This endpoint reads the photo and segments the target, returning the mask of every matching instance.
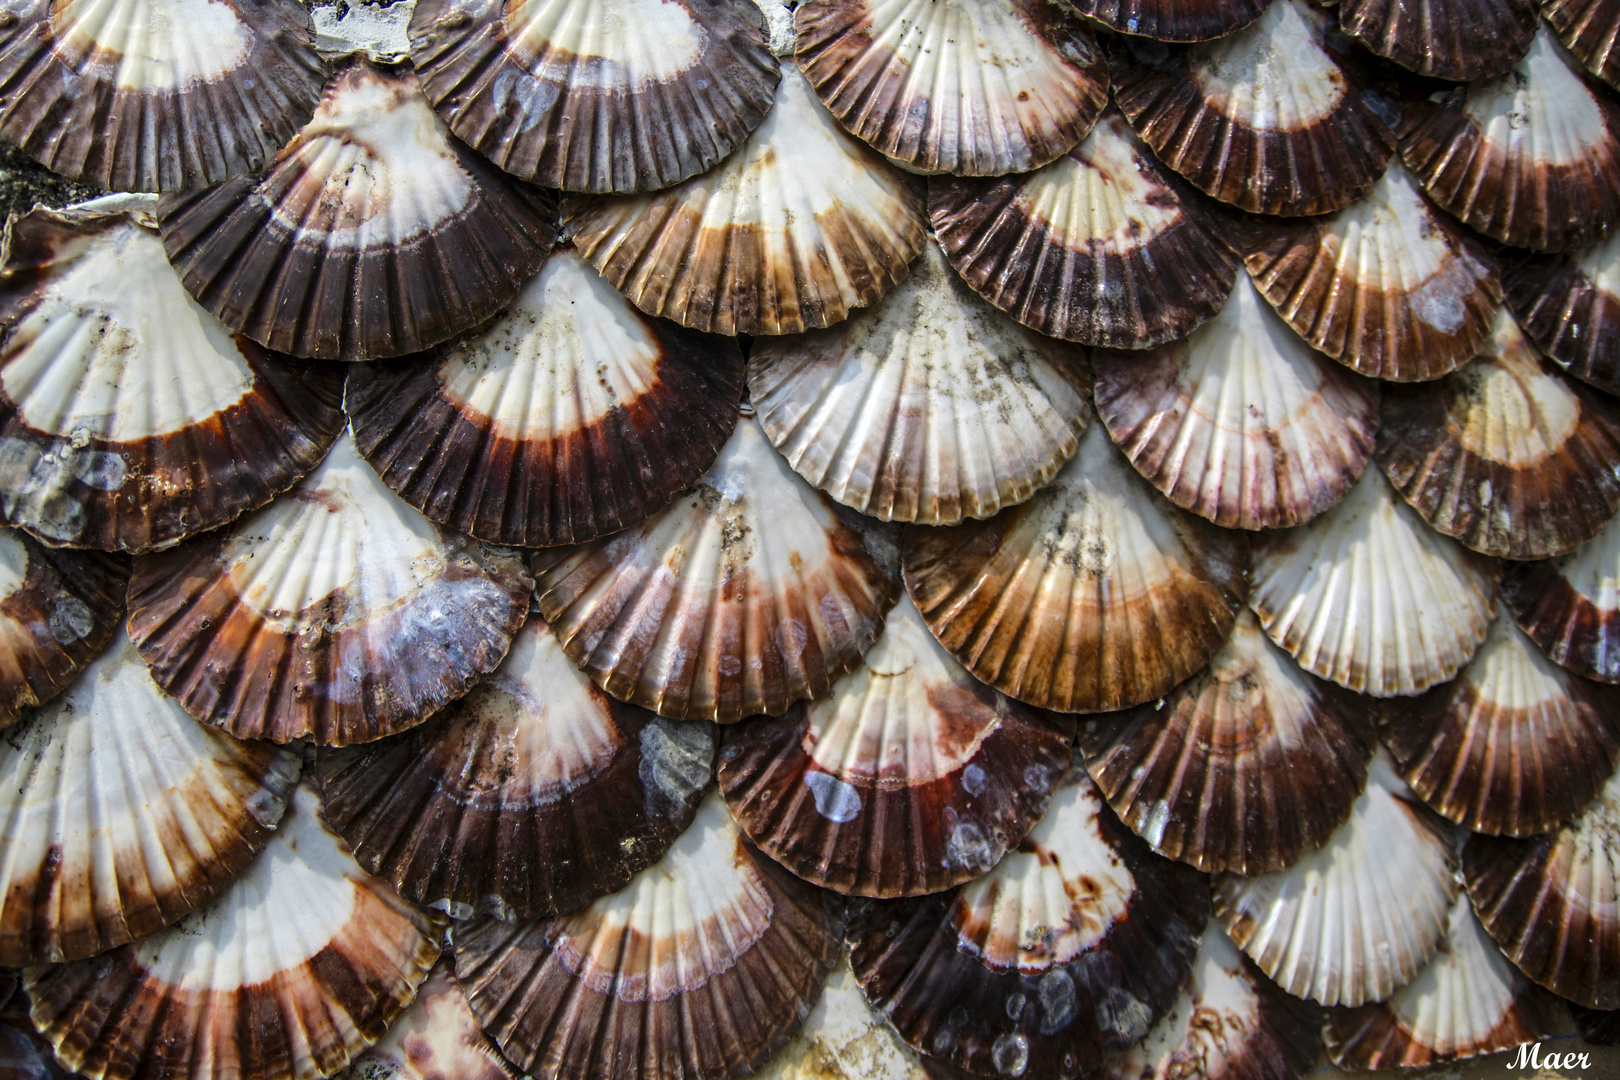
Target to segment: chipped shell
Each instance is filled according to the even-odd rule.
[[[543,262],[554,240],[556,224],[550,197],[507,176],[453,140],[424,97],[409,64],[384,65],[357,53],[336,65],[313,118],[259,175],[245,176],[196,194],[168,195],[157,206],[163,246],[188,292],[230,328],[271,349],[303,357],[350,360],[381,359],[422,351],[474,327],[502,309]]]
[[[909,277],[879,303],[835,327],[756,344],[749,359],[749,390],[766,434],[796,472],[846,506],[880,519],[949,526],[966,518],[985,518],[1026,499],[1052,478],[1075,451],[1088,418],[1085,358],[1079,349],[1025,330],[974,294],[951,269],[935,243],[928,243]]]
[[[1514,559],[1538,559],[1568,553],[1596,534],[1620,509],[1620,420],[1598,396],[1545,361],[1504,309],[1498,313],[1492,337],[1480,355],[1461,369],[1434,383],[1385,386],[1383,394],[1383,424],[1378,434],[1377,459],[1387,477],[1432,527],[1480,553]]]
[[[389,882],[404,898],[465,920],[482,911],[511,922],[570,911],[620,888],[658,857],[687,825],[712,774],[716,737],[713,728],[703,723],[676,724],[609,698],[571,664],[543,619],[528,620],[501,666],[428,721],[394,738],[345,748],[316,750],[314,771],[328,823],[348,841],[360,866]]]
[[[1222,308],[1238,274],[1238,257],[1220,237],[1202,197],[1177,181],[1138,140],[1119,112],[1110,110],[1072,151],[1032,174],[1000,178],[934,178],[929,181],[929,208],[933,226],[954,268],[984,298],[1033,330],[1091,346],[1141,350],[1183,337]]]
[[[756,1071],[801,1028],[840,954],[843,917],[829,895],[796,879],[754,851],[738,831],[716,793],[699,807],[696,819],[655,865],[637,875],[625,888],[570,916],[512,926],[488,918],[458,927],[454,934],[456,973],[481,1024],[510,1061],[536,1077],[571,1080],[611,1076],[627,1080],[732,1080]]]
[[[1606,683],[1620,683],[1620,516],[1607,523],[1598,535],[1571,554],[1555,560],[1510,564],[1504,576],[1501,596],[1526,634],[1556,663],[1582,676]]]
[[[565,228],[583,257],[642,310],[693,328],[721,334],[788,334],[832,325],[848,317],[853,309],[873,304],[902,279],[925,241],[925,199],[920,185],[842,129],[817,99],[802,73],[786,67],[770,114],[742,146],[715,169],[660,193],[575,199],[566,208]]]
[[[1430,206],[1407,170],[1393,163],[1367,197],[1328,217],[1261,226],[1261,235],[1245,258],[1258,289],[1294,330],[1312,346],[1364,375],[1404,382],[1438,379],[1474,357],[1489,335],[1503,291],[1494,262],[1472,236]]]
[[[0,349],[0,509],[7,520],[54,544],[131,552],[165,546],[265,504],[316,465],[341,426],[341,375],[320,366],[292,365],[231,334],[184,292],[145,214],[40,209],[10,222],[0,286],[0,323],[6,330]]]
[[[453,973],[453,963],[447,953],[441,956],[418,988],[414,1001],[381,1038],[333,1080],[516,1080],[521,1074],[505,1060],[481,1030]]]
[[[1339,25],[1373,52],[1423,76],[1456,81],[1470,81],[1505,74],[1528,50],[1538,28],[1537,0],[1347,0],[1339,6]]]
[[[752,416],[743,418],[712,468],[679,501],[639,526],[579,547],[540,550],[533,557],[538,608],[557,631],[566,654],[611,695],[670,717],[731,722],[760,713],[780,715],[799,699],[824,697],[838,676],[855,668],[878,635],[900,589],[896,550],[889,528],[839,507],[791,471]]]
[[[458,137],[508,172],[536,184],[576,192],[637,192],[662,189],[710,169],[743,141],[767,115],[780,71],[768,46],[762,12],[748,0],[418,0],[410,19],[411,56],[430,102]]]
[[[1130,468],[1099,425],[1090,426],[1074,459],[1036,496],[989,519],[938,530],[909,526],[902,535],[902,559],[909,593],[941,644],[977,677],[1019,701],[1068,713],[1112,711],[1155,699],[1204,666],[1229,633],[1246,591],[1247,549],[1243,536],[1220,530],[1171,506]]]
[[[1345,822],[1321,850],[1308,854],[1288,869],[1250,878],[1222,874],[1214,883],[1214,911],[1234,941],[1283,991],[1327,1005],[1357,1006],[1382,1000],[1414,979],[1444,945],[1449,911],[1459,889],[1454,876],[1454,841],[1447,825],[1421,805],[1398,776],[1382,751],[1373,757],[1367,785]]]
[[[1097,417],[1138,471],[1175,504],[1221,526],[1252,530],[1302,524],[1337,504],[1362,473],[1372,452],[1379,418],[1377,384],[1345,370],[1305,345],[1276,315],[1245,276],[1219,314],[1186,338],[1143,354],[1103,350],[1093,353]]]
[[[734,427],[743,381],[742,356],[734,344],[645,317],[566,247],[557,249],[498,320],[426,356],[350,368],[345,402],[359,447],[388,485],[432,520],[490,542],[536,546],[583,542],[639,523],[697,480],[714,459]]]
[[[927,1080],[930,1074],[916,1051],[904,1043],[884,1017],[867,1002],[854,976],[846,953],[832,972],[798,1034],[755,1073],[756,1080]]]
[[[268,841],[300,772],[293,753],[262,744],[242,743],[198,724],[155,686],[134,649],[120,631],[117,641],[57,700],[9,732],[0,744],[0,818],[7,822],[6,858],[0,869],[0,964],[17,965],[79,960],[155,932],[200,907],[226,887]]]
[[[848,130],[903,167],[923,173],[989,176],[1026,172],[1061,156],[1086,134],[1107,102],[1108,62],[1089,27],[1064,0],[830,0],[803,0],[796,9],[797,62],[828,108]]]
[[[439,954],[443,920],[418,911],[359,869],[340,840],[323,825],[315,792],[300,785],[268,846],[212,904],[170,928],[100,957],[26,971],[33,1023],[54,1048],[60,1062],[91,1080],[312,1080],[332,1074],[380,1037],[405,1009]]]
[[[1090,718],[1080,726],[1079,744],[1091,776],[1124,822],[1161,854],[1211,872],[1228,871],[1249,876],[1286,868],[1310,851],[1321,848],[1344,821],[1366,784],[1366,765],[1376,746],[1376,735],[1363,703],[1304,673],[1264,636],[1252,614],[1243,610],[1228,641],[1215,653],[1209,667],[1174,689],[1166,699],[1122,713]]]
[[[1322,214],[1347,206],[1370,192],[1395,148],[1395,139],[1324,45],[1328,17],[1303,0],[1276,0],[1256,22],[1225,38],[1163,57],[1163,50],[1129,42],[1114,57],[1114,98],[1135,129],[1166,163],[1206,193],[1251,213],[1294,215]]]
[[[774,718],[756,718],[725,729],[719,765],[719,786],[741,828],[762,851],[802,878],[842,893],[890,898],[941,891],[982,875],[1019,842],[1045,811],[1055,781],[1068,768],[1074,721],[1022,706],[976,680],[939,646],[908,597],[902,597],[861,667],[840,679],[827,697]]]
[[[1541,28],[1525,57],[1503,76],[1475,83],[1409,111],[1401,131],[1401,152],[1406,163],[1437,204],[1479,232],[1510,245],[1542,251],[1562,251],[1586,247],[1606,237],[1620,222],[1620,104],[1585,82],[1549,29]]]
[[[1120,33],[1141,36],[1167,42],[1186,42],[1205,41],[1225,36],[1253,22],[1265,11],[1271,0],[1077,0],[1075,6],[1083,14]]]
[[[1620,8],[1611,0],[1541,0],[1542,15],[1558,34],[1565,45],[1587,70],[1612,86],[1620,87]]]
[[[1173,1004],[1192,967],[1209,907],[1202,877],[1186,866],[1158,858],[1117,822],[1077,761],[1058,784],[1048,812],[1019,846],[986,875],[954,891],[927,897],[876,902],[851,918],[852,967],[869,1001],[885,1015],[909,1044],[956,1067],[987,1077],[1073,1078],[1092,1074],[1105,1058],[1140,1041]]]
[[[1387,705],[1380,717],[1383,738],[1404,778],[1433,810],[1477,833],[1524,836],[1546,832],[1576,817],[1595,797],[1620,760],[1620,692],[1584,680],[1550,662],[1503,611],[1483,645],[1458,678],[1419,697]]]
[[[1529,338],[1552,360],[1576,378],[1610,394],[1620,393],[1620,231],[1593,246],[1571,254],[1527,255],[1513,261],[1502,276],[1507,303]]]
[[[345,434],[315,471],[286,496],[219,535],[139,561],[130,585],[130,633],[158,683],[196,717],[239,736],[285,742],[307,737],[325,746],[367,741],[411,727],[466,692],[475,679],[497,667],[527,612],[531,581],[518,554],[439,529],[384,486]]]
[[[0,31],[0,133],[54,172],[97,187],[121,191],[155,192],[202,188],[262,168],[314,111],[324,75],[307,12],[294,0],[12,0]]]

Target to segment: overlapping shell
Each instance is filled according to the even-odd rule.
[[[315,465],[341,426],[341,375],[323,367],[289,364],[230,334],[184,292],[144,214],[38,209],[10,223],[0,286],[0,324],[6,331],[0,350],[0,508],[6,519],[51,543],[133,552],[163,546],[230,520],[269,501]]]
[[[761,1080],[925,1080],[940,1063],[923,1060],[915,1050],[905,1044],[884,1017],[867,1002],[852,972],[847,953],[833,970],[801,1030],[754,1075]]]
[[[371,740],[412,726],[467,691],[475,679],[497,667],[527,612],[531,582],[517,554],[439,529],[384,487],[347,434],[338,440],[323,463],[291,493],[219,535],[147,557],[136,566],[130,585],[130,633],[158,683],[197,718],[243,737],[285,742],[307,737],[327,746]]]
[[[1537,0],[1348,0],[1340,5],[1338,18],[1342,28],[1373,52],[1421,75],[1457,81],[1468,81],[1502,75],[1527,53],[1538,27]]]
[[[988,301],[1037,331],[1092,346],[1141,349],[1182,337],[1220,310],[1238,272],[1238,258],[1217,233],[1216,223],[1197,195],[1175,180],[1139,141],[1118,111],[1109,111],[1072,151],[1032,174],[996,179],[933,178],[929,183],[929,211],[940,242],[960,275]]]
[[[1024,500],[1053,477],[1074,452],[1088,417],[1086,364],[1080,350],[1027,331],[980,299],[954,274],[937,246],[929,242],[907,280],[877,304],[838,326],[756,345],[749,363],[749,393],[766,433],[796,472],[841,503],[880,519],[949,526],[966,518],[984,518]]]
[[[579,199],[567,208],[565,226],[583,257],[642,310],[700,330],[726,334],[789,334],[836,324],[857,308],[872,304],[907,275],[907,267],[925,242],[925,202],[920,182],[904,175],[837,125],[796,67],[785,68],[772,111],[742,146],[715,169],[656,194]]]
[[[166,196],[157,208],[163,244],[187,291],[230,328],[269,348],[298,356],[353,360],[393,357],[425,350],[477,325],[510,303],[524,281],[540,267],[554,240],[556,223],[549,197],[510,178],[454,140],[432,111],[408,64],[384,65],[359,52],[336,64],[312,119],[260,175],[245,176],[196,194]]]
[[[767,115],[780,71],[768,45],[762,13],[746,0],[418,0],[410,20],[411,55],[429,100],[458,137],[508,172],[540,185],[576,192],[637,192],[664,188],[708,170],[735,149]]]
[[[846,128],[893,161],[918,172],[984,176],[1028,172],[1064,154],[1089,131],[1108,99],[1108,62],[1087,24],[1062,0],[802,0],[795,12],[798,63],[825,104]]]
[[[1620,683],[1620,519],[1612,519],[1598,534],[1571,554],[1558,559],[1510,565],[1503,579],[1502,596],[1523,630],[1556,663],[1585,677],[1608,683]]]
[[[491,542],[539,546],[581,542],[639,523],[693,483],[713,461],[735,424],[742,383],[742,357],[734,345],[643,316],[568,249],[560,247],[495,323],[438,350],[436,355],[350,369],[345,402],[359,447],[389,486],[434,521]]]
[[[1620,86],[1620,15],[1611,0],[1541,0],[1542,15],[1557,32],[1564,44],[1586,69],[1613,86]]]
[[[425,915],[361,872],[340,840],[323,826],[313,790],[301,785],[265,851],[209,906],[172,927],[101,957],[26,972],[32,1019],[64,1065],[92,1080],[131,1080],[136,1077],[188,1077],[197,1080],[309,1080],[335,1072],[381,1036],[410,1003],[440,951],[442,920]]]
[[[465,919],[481,911],[512,921],[571,911],[624,886],[633,875],[654,862],[689,823],[712,773],[716,736],[707,724],[673,724],[607,697],[570,663],[544,621],[535,617],[522,628],[503,664],[462,698],[408,733],[375,743],[317,752],[314,771],[330,825],[348,840],[360,865],[391,883],[405,898]]]
[[[825,696],[835,678],[854,667],[879,634],[900,587],[894,540],[885,527],[838,507],[791,471],[751,415],[740,422],[712,468],[675,504],[639,526],[586,545],[540,551],[533,558],[539,609],[556,630],[567,655],[611,695],[673,718],[733,721],[760,713],[780,715],[796,700]]]
[[[1503,279],[1508,304],[1527,334],[1548,357],[1575,377],[1611,394],[1620,392],[1620,233],[1591,247],[1568,255],[1528,255],[1513,262]]]
[[[1271,0],[1078,0],[1075,6],[1084,14],[1119,32],[1170,42],[1203,41],[1225,36],[1259,18]]]
[[[1204,666],[1227,636],[1246,591],[1247,551],[1242,537],[1218,529],[1167,504],[1130,468],[1098,424],[1084,434],[1078,453],[1051,483],[1026,502],[988,520],[942,529],[907,528],[901,539],[907,586],[922,615],[946,649],[979,678],[1019,701],[1059,711],[1092,712],[1115,710],[1152,700]]]
[[[414,1001],[383,1036],[334,1080],[516,1080],[521,1074],[505,1060],[481,1030],[456,979],[450,957],[442,954],[418,989]]]

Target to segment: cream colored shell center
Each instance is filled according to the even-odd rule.
[[[56,0],[51,11],[51,33],[70,55],[85,57],[88,62],[115,64],[114,84],[120,89],[139,92],[184,89],[195,83],[213,81],[236,70],[246,61],[252,35],[229,4],[216,0]]]
[[[572,88],[636,89],[654,82],[672,81],[698,64],[708,35],[680,0],[519,0],[506,5],[503,22],[509,49],[526,63],[532,76]],[[509,85],[506,93],[523,93]],[[497,80],[497,95],[503,93]]]
[[[1298,5],[1302,0],[1276,0],[1253,26],[1194,50],[1187,66],[1190,79],[1213,109],[1253,130],[1290,132],[1300,130],[1329,117],[1344,99],[1349,87],[1342,72],[1319,44],[1310,17]]]

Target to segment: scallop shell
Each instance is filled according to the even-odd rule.
[[[505,313],[488,327],[439,349],[436,355],[350,368],[345,402],[359,447],[389,486],[434,521],[490,542],[538,546],[581,542],[637,524],[688,487],[710,466],[735,424],[743,379],[742,353],[734,345],[643,316],[567,248],[558,249]]]
[[[325,74],[306,11],[290,0],[13,0],[0,33],[0,133],[56,173],[103,189],[150,192],[200,188],[260,169],[311,115]]]
[[[313,118],[259,175],[243,177],[196,194],[166,196],[157,207],[163,244],[187,291],[230,328],[271,349],[299,356],[351,360],[386,358],[425,350],[477,325],[504,308],[543,262],[555,236],[555,217],[549,197],[508,177],[455,141],[429,106],[408,63],[388,66],[368,59],[362,51],[336,64]]]
[[[509,173],[544,186],[579,192],[634,192],[662,189],[710,169],[745,140],[767,115],[779,75],[779,64],[769,49],[761,10],[746,0],[420,0],[410,18],[410,52],[430,102],[458,137]]]
[[[453,964],[448,953],[440,956],[421,985],[412,1004],[374,1045],[362,1054],[333,1080],[518,1080],[521,1074],[508,1063],[482,1032],[453,973]]]
[[[1024,707],[977,681],[939,646],[908,597],[902,597],[861,667],[836,682],[829,696],[776,718],[760,718],[726,729],[720,757],[719,784],[740,827],[762,851],[807,881],[848,894],[882,897],[910,896],[940,891],[981,876],[1018,843],[1046,810],[1053,782],[1068,766],[1074,721]]]
[[[1140,349],[1183,337],[1222,308],[1238,272],[1238,257],[1215,232],[1215,222],[1197,194],[1176,180],[1143,146],[1120,114],[1111,109],[1071,152],[1032,174],[998,179],[930,179],[929,212],[943,248],[961,276],[992,304],[1036,331],[1094,346]]]
[[[1486,341],[1503,294],[1495,264],[1471,235],[1431,207],[1405,168],[1393,163],[1366,198],[1327,218],[1275,224],[1249,252],[1245,261],[1259,289],[1288,324],[1311,345],[1361,374],[1403,382],[1436,379],[1469,361]]]
[[[1620,812],[1620,773],[1614,774],[1579,819],[1548,834],[1525,839],[1472,835],[1463,849],[1463,868],[1470,897],[1483,925],[1510,960],[1535,982],[1585,1008],[1607,1010],[1620,1008]]]
[[[1097,1080],[1296,1080],[1317,1060],[1321,1045],[1316,1010],[1282,992],[1236,949],[1213,918],[1205,927],[1190,980],[1173,1007],[1138,1045],[1104,1064]]]
[[[1481,233],[1511,245],[1545,251],[1560,251],[1586,247],[1607,236],[1620,222],[1620,105],[1587,85],[1549,29],[1541,29],[1527,53],[1506,75],[1476,83],[1408,113],[1401,131],[1402,157],[1437,204]]]
[[[1539,355],[1504,310],[1498,314],[1489,345],[1473,362],[1436,383],[1386,387],[1383,396],[1383,425],[1378,434],[1377,458],[1387,477],[1432,527],[1481,553],[1515,559],[1535,559],[1568,553],[1598,533],[1620,506],[1620,420],[1587,388],[1566,378]]]
[[[707,724],[675,724],[609,698],[572,665],[544,621],[534,617],[519,632],[505,661],[463,698],[398,738],[316,753],[315,773],[330,824],[347,840],[364,869],[386,880],[405,898],[465,920],[482,910],[510,922],[571,911],[624,886],[633,875],[654,862],[689,823],[713,771],[716,734]]]
[[[1169,42],[1187,42],[1204,41],[1225,36],[1251,23],[1262,15],[1272,0],[1077,0],[1074,6],[1083,14],[1119,32]]]
[[[123,596],[128,576],[128,566],[118,557],[47,548],[20,531],[0,528],[0,729],[18,720],[21,710],[44,704],[69,684],[109,643],[123,614]]]
[[[53,1046],[59,1061],[90,1080],[251,1078],[255,1080],[312,1080],[335,1072],[381,1036],[412,1000],[439,952],[443,920],[423,914],[362,873],[340,840],[323,826],[313,790],[301,785],[267,848],[212,904],[170,928],[107,955],[58,966],[28,969],[26,980],[34,1024]]]
[[[1503,579],[1502,596],[1523,630],[1556,663],[1580,675],[1607,683],[1620,683],[1620,516],[1606,524],[1598,535],[1571,554],[1555,560],[1510,565]]]
[[[1459,890],[1454,875],[1454,843],[1447,827],[1415,800],[1382,751],[1371,760],[1366,788],[1354,805],[1349,818],[1322,849],[1307,855],[1288,869],[1250,878],[1222,875],[1214,882],[1214,911],[1234,941],[1284,991],[1326,1004],[1353,1007],[1382,1000],[1414,979],[1445,945],[1449,909]]]
[[[1247,589],[1245,541],[1165,504],[1114,449],[1101,425],[1093,425],[1082,439],[1079,452],[1052,483],[1027,502],[987,520],[936,530],[908,527],[902,538],[902,558],[910,595],[942,645],[979,678],[1019,701],[1059,711],[1090,712],[1117,710],[1157,698],[1202,667],[1228,635]]]
[[[927,1080],[929,1075],[918,1052],[906,1045],[883,1017],[867,1003],[854,976],[846,953],[832,972],[800,1032],[754,1074],[760,1080]]]
[[[483,1027],[510,1060],[532,1075],[564,1080],[611,1076],[631,1080],[730,1080],[755,1071],[800,1029],[840,953],[843,917],[819,890],[800,882],[752,850],[715,794],[703,803],[693,824],[655,865],[635,877],[626,888],[572,916],[511,926],[487,918],[458,928],[454,936],[456,972]]]
[[[1395,149],[1395,138],[1364,101],[1359,90],[1324,47],[1327,17],[1303,0],[1276,0],[1256,22],[1231,36],[1161,59],[1163,50],[1132,44],[1120,49],[1114,57],[1114,99],[1140,135],[1165,162],[1204,192],[1249,212],[1293,215],[1326,213],[1349,205],[1369,193]]]
[[[834,324],[875,301],[906,276],[907,267],[925,242],[925,202],[919,182],[902,174],[839,126],[795,67],[785,68],[772,111],[748,140],[716,169],[658,194],[578,199],[566,207],[566,229],[585,259],[644,311],[693,328],[723,334],[787,334]]]
[[[1531,255],[1518,260],[1505,271],[1503,282],[1507,303],[1528,336],[1551,359],[1570,374],[1610,394],[1620,393],[1620,232],[1592,247],[1569,255]]]
[[[1298,525],[1337,505],[1367,466],[1379,421],[1377,384],[1352,374],[1310,349],[1287,327],[1245,277],[1220,313],[1186,338],[1144,354],[1100,350],[1093,355],[1097,415],[1135,468],[1173,503],[1219,525],[1250,530]]]
[[[1611,0],[1541,0],[1541,14],[1558,34],[1565,45],[1580,61],[1586,69],[1613,86],[1620,87],[1620,11]]]
[[[1030,497],[1072,457],[1089,416],[1084,356],[1077,348],[1033,334],[984,302],[953,273],[936,244],[928,243],[911,276],[880,303],[839,326],[757,345],[749,359],[749,391],[766,434],[799,475],[848,507],[877,518],[937,525],[987,517]]]
[[[215,538],[144,558],[135,568],[129,590],[130,634],[159,684],[199,720],[222,727],[238,737],[286,742],[307,737],[327,746],[366,741],[408,728],[466,692],[473,681],[497,667],[527,612],[530,581],[517,554],[441,530],[401,501],[380,482],[346,435],[295,491]]]
[[[1421,75],[1456,81],[1470,81],[1504,74],[1527,53],[1538,27],[1537,0],[1348,0],[1340,5],[1338,17],[1341,27],[1375,53]]]
[[[235,878],[269,839],[300,770],[295,754],[260,744],[245,744],[198,725],[157,688],[122,632],[64,695],[0,739],[0,819],[6,822],[5,862],[0,867],[0,964],[17,965],[78,960],[152,933],[200,907]]]
[[[265,504],[315,465],[341,426],[341,375],[322,367],[291,366],[232,336],[185,293],[145,215],[41,208],[9,223],[4,267],[0,274],[0,504],[5,518],[54,544],[132,551],[167,545]]]
[[[920,898],[876,902],[851,920],[852,967],[868,999],[913,1047],[981,1076],[1070,1078],[1089,1075],[1109,1056],[1138,1042],[1173,1005],[1193,966],[1208,907],[1202,876],[1182,865],[1157,858],[1115,819],[1077,762],[1059,783],[1046,817],[989,874],[951,892]]]
[[[1357,1070],[1416,1067],[1461,1060],[1534,1042],[1562,1026],[1555,998],[1529,982],[1506,960],[1475,917],[1466,893],[1460,893],[1449,912],[1447,945],[1412,983],[1396,991],[1387,1002],[1331,1012],[1323,1028],[1329,1055],[1340,1067]]]
[[[824,103],[848,130],[899,165],[920,172],[984,177],[1026,172],[1062,156],[1088,132],[1108,100],[1108,61],[1087,24],[1062,0],[802,0],[795,12],[798,64]]]
[[[838,507],[794,474],[771,446],[755,418],[740,422],[714,465],[691,491],[662,513],[633,529],[579,547],[542,550],[533,557],[539,609],[554,627],[567,655],[611,695],[672,718],[732,721],[760,713],[780,716],[796,699],[824,697],[837,677],[855,667],[877,637],[901,587],[893,539],[885,528]]]
[[[1505,612],[1497,618],[1486,641],[1459,678],[1410,701],[1390,704],[1380,718],[1383,736],[1403,777],[1433,810],[1475,832],[1524,836],[1546,832],[1578,816],[1597,794],[1620,758],[1620,692],[1591,684],[1549,662]]]
[[[1368,468],[1340,505],[1308,525],[1286,532],[1266,535],[1253,546],[1250,604],[1268,635],[1306,670],[1349,689],[1379,697],[1416,694],[1453,677],[1485,638],[1495,612],[1499,566],[1430,529],[1376,468]]]
[[[1241,611],[1230,638],[1215,654],[1209,667],[1175,689],[1165,699],[1122,713],[1087,720],[1080,728],[1079,743],[1091,775],[1123,822],[1165,856],[1181,860],[1208,872],[1228,871],[1251,876],[1288,867],[1309,851],[1320,849],[1344,822],[1366,783],[1366,766],[1377,741],[1363,704],[1304,673],[1264,636],[1252,614]]]

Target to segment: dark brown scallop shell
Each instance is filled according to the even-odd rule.
[[[1541,13],[1573,55],[1591,72],[1612,86],[1620,87],[1620,7],[1611,0],[1541,0]]]
[[[1614,601],[1620,582],[1620,516],[1605,525],[1598,535],[1571,554],[1558,559],[1511,564],[1503,577],[1502,597],[1526,634],[1556,663],[1582,676],[1606,683],[1620,683],[1620,609]]]
[[[1502,278],[1507,303],[1526,333],[1551,360],[1575,377],[1610,394],[1620,393],[1620,232],[1594,246],[1571,254],[1525,255],[1510,262]]]
[[[1076,0],[1075,6],[1083,14],[1118,32],[1169,42],[1196,42],[1222,37],[1251,23],[1262,15],[1271,0]]]
[[[1507,71],[1528,51],[1539,23],[1536,0],[1343,0],[1337,13],[1341,27],[1375,53],[1421,75],[1462,82],[1497,76]]]

